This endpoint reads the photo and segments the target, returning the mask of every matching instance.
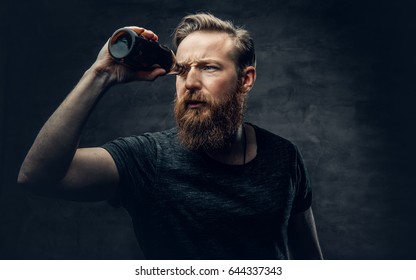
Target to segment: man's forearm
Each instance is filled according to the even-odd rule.
[[[54,182],[58,181],[64,177],[71,162],[77,148],[82,129],[90,113],[101,96],[109,86],[109,76],[105,73],[98,73],[93,70],[87,70],[76,86],[43,126],[36,138],[23,163],[20,170],[18,180],[22,184],[33,184]]]

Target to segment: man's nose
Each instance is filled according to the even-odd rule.
[[[190,67],[190,68],[186,76],[185,86],[187,90],[191,91],[193,90],[197,90],[201,89],[202,83],[201,85],[200,73],[196,67]]]

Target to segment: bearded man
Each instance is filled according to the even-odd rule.
[[[210,14],[201,13],[184,17],[176,29],[174,36],[177,61],[187,70],[176,77],[175,117],[178,127],[165,131],[121,138],[95,148],[77,148],[82,128],[94,106],[107,89],[115,84],[141,80],[153,80],[167,73],[156,65],[152,71],[135,71],[112,60],[105,45],[92,66],[85,73],[77,85],[42,128],[22,165],[18,180],[19,184],[40,194],[75,200],[107,200],[120,203],[131,215],[137,239],[145,257],[149,259],[255,259],[322,258],[311,207],[311,189],[299,150],[292,143],[257,126],[243,122],[247,96],[254,84],[256,77],[254,43],[248,32]],[[149,40],[157,40],[157,36],[151,31],[138,27],[129,27]]]

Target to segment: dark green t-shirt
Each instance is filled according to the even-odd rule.
[[[302,159],[296,147],[289,141],[253,125],[257,139],[257,156],[245,165],[228,165],[216,161],[201,152],[190,151],[179,144],[176,129],[130,137],[120,138],[102,146],[112,154],[118,169],[120,178],[119,194],[121,203],[131,215],[137,239],[147,259],[288,259],[287,232],[288,221],[291,215],[307,210],[311,204],[311,192]]]

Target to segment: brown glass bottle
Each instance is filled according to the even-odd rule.
[[[120,63],[128,66],[136,70],[151,70],[153,65],[158,65],[162,68],[165,69],[168,74],[180,74],[185,70],[183,66],[177,64],[173,51],[167,47],[155,41],[149,40],[137,34],[136,32],[129,28],[120,28],[114,32],[109,41],[108,46],[108,51],[114,60]]]

